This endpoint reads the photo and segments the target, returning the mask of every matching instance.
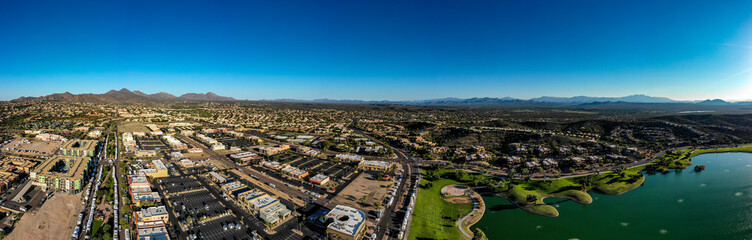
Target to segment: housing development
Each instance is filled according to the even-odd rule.
[[[590,194],[620,194],[643,185],[645,174],[664,174],[690,166],[692,157],[703,151],[748,151],[750,147],[739,143],[752,142],[751,119],[736,107],[695,105],[720,111],[714,114],[674,114],[672,105],[660,110],[664,115],[644,112],[640,109],[583,109],[577,105],[529,106],[525,112],[505,105],[479,109],[451,106],[444,107],[397,105],[324,104],[306,105],[277,102],[202,101],[192,102],[96,102],[24,100],[0,103],[2,114],[0,173],[4,195],[0,206],[6,213],[0,224],[8,236],[35,234],[62,239],[466,239],[485,236],[482,219],[497,207],[487,205],[487,198],[504,198],[523,211],[549,217],[559,217],[556,205],[542,200],[547,197],[568,199],[584,205],[596,201]],[[45,224],[56,224],[53,229],[39,230]],[[61,211],[69,214],[44,217]],[[124,89],[119,94],[134,94]]]

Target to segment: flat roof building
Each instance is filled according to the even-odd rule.
[[[144,223],[139,223],[136,225],[137,229],[136,233],[138,240],[170,240],[168,232],[166,227],[164,223],[160,222],[146,222]]]
[[[160,221],[163,223],[169,222],[168,213],[165,206],[158,206],[156,207],[151,207],[143,209],[135,212],[136,222],[138,223],[142,223]]]
[[[153,160],[151,164],[150,163],[151,168],[138,170],[140,171],[139,172],[144,174],[152,178],[157,178],[166,177],[168,176],[168,172],[167,168],[161,160],[157,159],[158,160]]]
[[[258,154],[251,152],[243,152],[239,153],[231,154],[230,157],[231,158],[234,160],[239,161],[244,164],[248,163],[251,160],[256,159],[258,158]]]
[[[347,161],[351,162],[356,161],[363,161],[364,159],[362,156],[350,154],[338,154],[334,156],[336,157],[335,158],[343,161]]]
[[[284,164],[278,163],[280,162],[272,161],[266,161],[262,163],[263,166],[269,168],[269,169],[278,170],[284,167]]]
[[[327,227],[327,235],[330,239],[349,240],[360,239],[363,235],[365,231],[365,214],[360,210],[348,206],[338,205],[327,214],[326,215],[327,221],[332,221]]]
[[[223,183],[227,181],[227,177],[222,174],[212,171],[208,173],[212,179],[214,181],[217,183]]]
[[[393,164],[389,162],[382,161],[364,160],[365,161],[361,161],[358,165],[358,168],[363,170],[378,171],[387,171],[391,169]]]
[[[86,157],[63,156],[57,155],[47,160],[31,172],[31,178],[35,179],[31,184],[42,187],[45,191],[50,190],[58,190],[76,192],[80,191],[85,184],[84,174],[89,170],[89,164],[90,158]]]
[[[314,183],[320,185],[325,185],[330,180],[329,176],[320,173],[316,175],[309,179],[309,182]]]

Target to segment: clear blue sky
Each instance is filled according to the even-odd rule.
[[[175,1],[0,1],[0,82],[0,100],[69,91],[73,93],[102,93],[112,89],[128,88],[149,93],[164,91],[175,94],[210,91],[240,99],[317,98],[379,100],[399,100],[453,97],[505,97],[528,98],[542,96],[619,96],[639,93],[681,99],[752,99],[752,1],[457,1]]]

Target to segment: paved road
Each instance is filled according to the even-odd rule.
[[[86,231],[87,227],[92,227],[89,225],[89,221],[94,221],[91,219],[92,213],[92,204],[95,204],[96,194],[98,190],[97,182],[101,184],[100,179],[99,171],[102,169],[102,164],[106,163],[107,155],[107,146],[109,143],[110,138],[111,128],[109,128],[103,133],[105,137],[106,135],[105,141],[96,158],[97,162],[97,166],[94,170],[95,173],[97,173],[96,177],[92,178],[93,180],[89,182],[87,188],[89,195],[89,199],[84,204],[84,208],[83,212],[84,216],[82,220],[80,232],[79,239],[84,239],[89,235],[89,231]],[[84,191],[83,195],[87,195]],[[96,210],[96,207],[93,209]]]
[[[393,204],[385,209],[380,220],[377,225],[376,234],[377,235],[376,239],[386,239],[395,238],[400,229],[398,224],[401,224],[402,218],[396,213],[401,213],[404,218],[404,210],[401,208],[405,208],[407,203],[406,200],[409,196],[408,190],[412,188],[410,178],[408,177],[417,171],[414,165],[417,161],[413,156],[407,153],[400,148],[396,146],[383,142],[367,133],[353,127],[355,120],[348,126],[352,129],[362,135],[382,145],[392,148],[396,156],[398,161],[402,162],[402,168],[405,172],[401,183],[394,200]],[[388,230],[390,230],[390,234],[386,234]]]
[[[480,206],[479,202],[480,201],[475,198],[475,196],[470,189],[466,190],[466,194],[473,200],[474,205],[472,211],[457,221],[456,224],[459,228],[462,234],[466,236],[467,238],[472,239],[472,235],[471,235],[465,231],[465,228],[461,225],[464,221],[475,213],[476,213]]]
[[[237,169],[246,174],[251,174],[259,178],[262,183],[268,184],[270,183],[274,185],[276,189],[287,194],[288,200],[297,204],[303,205],[301,198],[302,199],[310,198],[311,196],[300,191],[296,188],[290,188],[284,183],[266,175],[259,172],[249,167],[241,167],[237,166],[235,162],[231,160],[227,157],[223,155],[218,154],[204,145],[193,139],[188,137],[183,136],[179,136],[182,140],[187,142],[194,146],[199,147],[213,159],[221,161],[231,168],[233,167]],[[318,201],[324,201],[323,198],[319,198]],[[301,199],[295,199],[296,197]]]

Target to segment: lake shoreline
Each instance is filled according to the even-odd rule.
[[[614,240],[627,239],[748,239],[752,233],[746,230],[752,228],[744,224],[737,224],[752,217],[752,213],[739,215],[739,209],[745,208],[750,204],[745,200],[752,196],[752,190],[746,187],[752,176],[752,157],[746,152],[733,152],[725,154],[714,154],[692,159],[693,165],[707,165],[709,169],[700,173],[683,171],[672,171],[668,174],[645,174],[634,182],[637,187],[613,195],[596,190],[590,192],[598,203],[593,205],[583,205],[575,201],[546,201],[549,205],[554,206],[561,215],[556,217],[539,214],[502,194],[483,195],[488,208],[482,220],[472,227],[485,231],[489,239],[501,238],[506,239],[603,239],[607,236]],[[712,206],[732,215],[711,214],[716,210],[702,210],[704,206]],[[739,231],[727,231],[735,228]]]

